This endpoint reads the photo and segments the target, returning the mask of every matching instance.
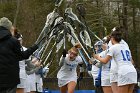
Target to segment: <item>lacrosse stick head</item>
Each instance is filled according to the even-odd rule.
[[[77,15],[72,12],[72,8],[66,8],[65,11],[65,15],[73,21],[77,21],[81,26],[83,30],[83,27],[85,30],[86,26],[78,19]]]
[[[80,33],[80,37],[82,41],[85,45],[90,47],[91,48],[92,48],[91,44],[91,40],[89,35],[87,31],[81,31]]]
[[[65,12],[68,16],[69,17],[73,20],[75,20],[79,22],[80,22],[77,16],[75,16],[77,15],[72,12],[72,8],[67,8],[66,7]]]
[[[48,65],[47,67],[46,65],[43,69],[43,77],[45,78],[47,75],[49,71]]]
[[[63,23],[64,21],[63,17],[57,17],[54,22],[53,28],[54,28],[59,25]]]
[[[60,16],[59,15],[57,12],[54,11],[52,12],[47,15],[47,19],[45,25],[46,27],[51,26],[56,18]]]

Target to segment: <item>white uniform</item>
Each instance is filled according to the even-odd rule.
[[[118,68],[116,62],[115,63],[113,57],[111,60],[110,74],[110,81],[111,83],[116,82],[117,82],[118,78],[118,71],[117,73]],[[120,44],[123,44],[129,48],[128,44],[122,39],[120,42]],[[109,41],[108,46],[109,49],[112,45],[111,41]]]
[[[102,66],[101,71],[102,69],[101,74],[101,86],[111,86],[110,79],[110,64],[111,66],[110,60],[108,63],[104,64],[102,64]],[[102,52],[98,55],[101,56],[102,58],[106,57],[107,53],[107,50],[106,50]]]
[[[95,79],[98,77],[99,69],[97,66],[93,65],[92,64],[92,68],[91,73],[93,78],[94,84],[95,87]]]
[[[112,46],[111,46],[108,51],[107,55],[112,56],[112,59],[114,59],[113,63],[114,61],[116,64],[117,71],[118,75],[118,79],[117,80],[118,86],[122,86],[123,85],[137,83],[137,75],[136,70],[131,62],[131,53],[128,47],[129,46],[127,46],[124,44],[116,44]]]
[[[25,92],[37,91],[36,90],[36,79],[35,72],[31,73],[28,75],[26,71],[27,78],[26,81],[26,85]],[[31,65],[35,64],[31,62],[30,64],[27,63],[26,65],[28,66],[29,65],[33,66]],[[30,58],[29,58],[30,60],[32,59]]]
[[[76,69],[78,64],[82,62],[83,62],[81,57],[79,56],[78,55],[74,61],[70,61],[68,57],[69,54],[67,54],[64,61],[63,65],[59,71],[57,75],[58,81],[58,86],[61,87],[65,85],[71,81],[73,81],[77,82],[77,74]]]
[[[17,88],[25,88],[26,86],[25,81],[26,83],[27,74],[26,76],[25,65],[25,60],[21,60],[23,61],[19,61],[20,73],[20,84],[17,85]],[[23,51],[27,50],[27,48],[23,47],[22,48]]]
[[[43,91],[43,81],[41,76],[39,75],[41,74],[35,74],[36,78],[36,84],[37,90],[35,91],[40,92],[42,93]]]
[[[35,73],[29,75],[27,75],[26,84],[25,92],[37,91],[36,90],[36,80]]]

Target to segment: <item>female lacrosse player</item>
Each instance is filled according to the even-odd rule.
[[[101,68],[101,64],[99,65],[95,64],[93,65],[92,66],[91,75],[92,75],[95,88],[95,92],[99,93],[103,93],[103,90],[101,86],[101,72],[102,72]],[[103,42],[101,41],[97,41],[97,43],[96,41],[94,45],[95,51],[96,52],[94,53],[99,54],[103,51],[102,46]]]
[[[125,44],[121,44],[120,42],[122,39],[121,35],[120,28],[116,28],[118,29],[114,29],[118,31],[113,31],[111,34],[111,39],[110,39],[112,44],[114,45],[110,47],[108,51],[107,56],[104,58],[102,58],[98,55],[94,55],[94,57],[103,63],[107,63],[107,62],[112,59],[115,61],[111,61],[115,63],[117,68],[117,72],[118,76],[117,77],[118,93],[132,93],[134,88],[134,84],[137,83],[137,75],[136,70],[133,65],[131,61],[132,61],[131,53],[129,49]]]
[[[118,69],[116,62],[114,62],[114,59],[109,60],[111,61],[110,72],[110,78],[111,86],[113,93],[118,93],[118,88],[117,84],[118,78],[118,73],[117,69]],[[114,27],[112,30],[112,32],[116,31],[123,32],[123,28],[121,27]],[[126,45],[125,46],[129,48],[128,44],[122,39],[121,40],[119,43],[122,44]],[[108,49],[113,45],[111,41],[111,39],[108,44]],[[133,59],[132,62],[134,65]]]
[[[102,64],[101,71],[101,85],[103,89],[103,92],[106,93],[113,93],[111,86],[110,79],[110,68],[111,64],[109,60],[109,62],[105,64]],[[108,45],[107,45],[109,41],[108,36],[104,38],[103,41],[104,41],[102,45],[103,52],[102,52],[98,55],[103,58],[107,55],[107,51]]]
[[[76,45],[70,49],[66,55],[63,53],[63,57],[61,57],[60,62],[59,66],[60,65],[62,65],[62,66],[57,75],[58,81],[58,85],[60,88],[61,93],[67,93],[68,90],[68,93],[74,93],[75,87],[76,87],[77,79],[77,74],[76,69],[78,64],[82,64],[83,62],[82,63],[82,59],[78,54],[78,49],[76,48],[80,48],[82,47],[78,44]]]

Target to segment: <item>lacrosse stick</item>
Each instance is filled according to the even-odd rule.
[[[79,42],[82,48],[89,59],[90,59],[90,56],[89,55],[83,46],[80,42],[80,41],[74,31],[74,30],[70,24],[66,22],[63,23],[70,29],[71,33],[71,34],[76,40],[77,41]]]
[[[41,40],[41,37],[48,33],[49,33],[50,29],[54,22],[57,17],[59,17],[59,14],[56,12],[57,10],[60,6],[63,0],[56,0],[55,4],[55,8],[54,8],[53,12],[49,13],[47,16],[46,22],[45,25],[38,38],[36,41],[37,44],[39,40],[40,38]]]
[[[72,8],[67,8],[65,11],[65,12],[67,15],[67,17],[71,18],[74,22],[76,20],[82,27],[82,32],[79,32],[84,34],[80,34],[80,38],[82,39],[80,39],[83,43],[84,44],[85,44],[91,48],[91,40],[89,35],[87,31],[86,30],[86,26],[80,21],[76,15],[76,13],[75,15],[72,11]],[[84,36],[83,37],[83,35],[84,35]]]

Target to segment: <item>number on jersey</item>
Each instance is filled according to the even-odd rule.
[[[124,61],[130,61],[130,52],[127,50],[121,50],[121,53]]]

